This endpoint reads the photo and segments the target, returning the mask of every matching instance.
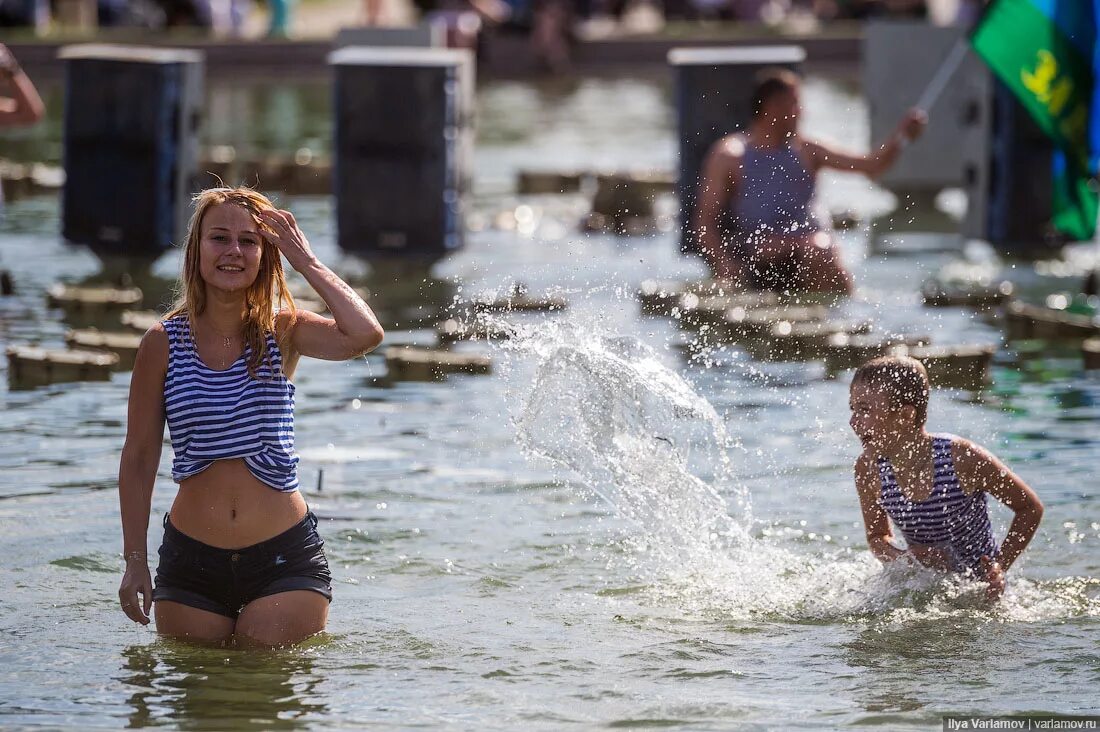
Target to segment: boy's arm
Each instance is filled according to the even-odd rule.
[[[878,502],[878,479],[869,457],[862,453],[855,464],[855,480],[866,531],[868,546],[873,555],[884,563],[896,560],[905,553],[893,545],[891,529],[887,515]]]
[[[954,442],[953,449],[956,472],[966,493],[971,494],[976,491],[984,491],[1003,503],[1015,513],[997,560],[1006,572],[1028,545],[1036,531],[1044,511],[1042,503],[1032,489],[1018,476],[987,450],[967,440],[959,438]]]

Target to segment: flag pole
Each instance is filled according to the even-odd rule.
[[[957,40],[948,55],[938,68],[920,96],[915,106],[926,113],[930,111],[961,64],[967,53],[969,44],[969,38],[967,34]]]

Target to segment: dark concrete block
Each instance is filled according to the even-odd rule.
[[[473,79],[472,57],[468,52],[443,49],[377,49],[348,47],[329,56],[335,70],[335,102],[334,178],[339,246],[347,251],[429,259],[437,258],[463,245],[464,226],[462,199],[470,173],[470,153],[472,149]]]
[[[63,197],[62,225],[64,238],[110,254],[154,256],[182,239],[190,211],[190,198],[197,186],[198,135],[203,99],[203,54],[193,51],[104,45],[70,46],[60,52],[65,64],[64,160],[66,175]]]

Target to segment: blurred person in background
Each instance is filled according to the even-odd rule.
[[[752,97],[752,118],[746,131],[725,137],[712,146],[704,161],[693,225],[700,249],[715,277],[747,289],[795,292],[817,291],[847,294],[852,291],[852,278],[840,260],[835,241],[816,209],[816,175],[824,169],[853,172],[874,178],[888,170],[898,158],[903,148],[922,133],[927,123],[925,113],[912,109],[903,117],[893,135],[877,151],[864,155],[850,153],[798,135],[801,81],[798,75],[787,69],[765,69],[758,77]]]
[[[413,4],[419,10],[423,20],[433,26],[442,27],[445,37],[445,45],[449,48],[461,48],[473,50],[479,58],[482,52],[481,35],[483,31],[501,26],[509,20],[512,11],[508,3],[503,0],[413,0]]]
[[[32,28],[36,35],[48,31],[50,20],[50,5],[48,0],[0,0],[0,28],[8,27],[21,28]]]
[[[43,103],[34,85],[21,68],[15,57],[5,45],[0,42],[0,108],[0,128],[35,124],[43,118],[45,110]]]
[[[45,107],[35,87],[27,75],[22,70],[15,57],[5,45],[0,42],[0,131],[6,128],[36,124],[44,117]],[[0,186],[0,215],[3,211],[3,190]]]
[[[538,63],[546,70],[557,73],[567,71],[571,64],[571,49],[573,38],[572,28],[575,18],[573,0],[535,0],[533,6],[533,23],[531,33],[531,42]]]

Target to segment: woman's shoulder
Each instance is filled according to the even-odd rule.
[[[169,335],[168,328],[165,321],[160,321],[150,326],[142,337],[141,342],[143,346],[147,344],[149,348],[163,348],[166,353],[169,342]]]
[[[297,310],[285,307],[281,307],[275,311],[274,318],[275,335],[280,335],[288,329],[293,323],[296,318]]]
[[[713,144],[711,150],[714,156],[718,159],[725,161],[739,161],[744,155],[747,148],[746,138],[740,133],[733,133],[720,139]]]
[[[285,350],[289,347],[293,330],[301,318],[301,310],[289,308],[281,308],[275,312],[273,323],[273,330],[270,334],[279,346],[281,350]]]
[[[176,311],[168,314],[161,318],[157,324],[161,327],[168,336],[171,336],[181,328],[189,327],[190,323],[189,316],[186,312],[180,312]]]
[[[134,372],[138,373],[146,370],[150,370],[160,373],[166,372],[168,367],[170,344],[169,335],[163,322],[159,322],[152,325],[141,338],[135,358]]]

